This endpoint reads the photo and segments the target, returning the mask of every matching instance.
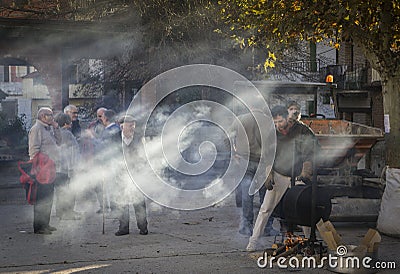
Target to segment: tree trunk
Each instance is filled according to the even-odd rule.
[[[383,85],[382,89],[383,95],[383,100],[385,119],[385,129],[387,128],[386,119],[388,116],[390,123],[390,132],[385,134],[386,160],[387,165],[392,168],[400,168],[400,75],[381,80],[388,80],[386,81],[382,81]]]

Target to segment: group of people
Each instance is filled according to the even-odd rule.
[[[271,171],[264,185],[259,189],[259,195],[262,202],[256,219],[254,223],[254,210],[253,205],[254,195],[249,195],[249,190],[251,183],[255,180],[254,176],[258,166],[262,153],[265,153],[261,145],[261,132],[263,129],[258,127],[256,121],[253,116],[258,112],[264,112],[260,110],[253,110],[253,112],[241,115],[238,119],[245,130],[246,138],[240,136],[239,131],[235,130],[237,127],[234,122],[231,138],[234,145],[235,153],[239,159],[248,157],[249,161],[246,173],[239,186],[241,194],[241,203],[242,207],[241,218],[239,233],[250,236],[246,251],[256,251],[258,239],[262,236],[274,236],[280,233],[273,228],[274,211],[284,195],[287,189],[291,187],[292,176],[294,175],[296,184],[303,184],[311,180],[316,138],[312,130],[306,125],[300,121],[301,115],[300,106],[297,102],[291,101],[286,106],[278,105],[271,109],[271,113],[275,127],[276,141],[276,151]],[[310,227],[301,227],[306,237],[310,236]],[[287,229],[285,222],[281,220],[281,229]]]
[[[123,149],[129,151],[125,159],[131,165],[135,164],[135,151],[140,140],[140,136],[135,135],[136,118],[127,114],[122,117],[117,117],[115,111],[101,107],[96,111],[97,119],[89,125],[87,129],[82,130],[78,118],[78,108],[73,105],[67,105],[63,111],[54,115],[52,109],[45,107],[39,109],[36,122],[29,131],[29,156],[31,160],[37,162],[42,159],[41,155],[45,155],[47,162],[41,161],[42,167],[47,169],[45,174],[49,174],[46,183],[37,183],[36,200],[34,204],[34,217],[33,226],[35,234],[50,234],[57,229],[49,224],[54,195],[56,199],[56,216],[65,220],[77,220],[81,218],[79,213],[74,210],[77,191],[73,182],[79,182],[82,178],[83,173],[88,172],[83,167],[90,162],[99,162],[108,169],[107,177],[94,184],[94,190],[97,194],[100,208],[96,213],[103,213],[105,209],[104,198],[105,183],[114,190],[108,194],[109,204],[119,221],[119,228],[115,235],[120,236],[129,234],[129,206],[131,202],[125,194],[129,189],[131,196],[135,197],[133,203],[138,227],[141,235],[148,235],[146,211],[146,205],[144,197],[126,177],[125,167],[122,165]],[[123,195],[126,199],[120,199]],[[49,161],[52,165],[48,165]]]
[[[79,157],[89,157],[103,163],[108,170],[109,176],[105,179],[112,182],[112,188],[119,190],[108,193],[108,197],[110,210],[115,211],[119,220],[119,228],[115,235],[119,236],[129,234],[129,198],[134,197],[133,205],[140,234],[144,235],[148,234],[146,212],[146,205],[144,197],[129,180],[123,166],[115,163],[123,159],[134,166],[138,156],[137,148],[142,136],[135,135],[136,119],[128,113],[118,120],[114,111],[102,107],[97,109],[97,119],[90,124],[83,133],[79,124],[77,106],[70,105],[54,117],[51,108],[41,108],[38,112],[37,119],[29,134],[29,155],[32,160],[38,153],[46,154],[55,162],[56,174],[53,184],[39,184],[34,209],[34,232],[40,234],[49,234],[56,229],[49,225],[55,185],[57,201],[56,210],[59,218],[74,219],[78,215],[74,211],[75,197],[69,188],[71,180],[79,173],[76,165],[79,161]],[[274,210],[291,184],[292,176],[296,176],[296,183],[303,183],[311,179],[314,153],[315,136],[312,130],[300,121],[300,105],[294,101],[285,106],[279,105],[272,108],[271,112],[275,128],[276,140],[276,151],[271,171],[264,185],[259,191],[261,206],[254,222],[253,196],[248,193],[263,152],[261,141],[262,128],[258,127],[253,115],[257,112],[261,115],[265,115],[262,110],[255,110],[251,113],[241,115],[233,125],[230,137],[234,145],[234,154],[237,161],[248,159],[247,170],[240,184],[242,209],[239,233],[250,236],[247,251],[254,251],[260,236],[273,236],[281,233],[273,228]],[[97,183],[95,187],[100,207],[97,213],[104,213],[105,206],[104,183]],[[243,127],[245,134],[238,130],[239,123]],[[307,236],[309,229],[303,226],[303,231]]]

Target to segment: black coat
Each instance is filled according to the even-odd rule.
[[[74,120],[76,121],[72,121],[72,125],[71,130],[72,133],[78,140],[81,136],[81,127],[79,121],[80,120]]]

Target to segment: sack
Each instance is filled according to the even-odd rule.
[[[39,152],[33,157],[32,162],[33,166],[32,167],[31,174],[34,175],[38,183],[43,184],[50,184],[54,182],[56,177],[56,169],[54,161],[45,154]]]
[[[400,237],[400,169],[394,168],[387,168],[386,173],[386,186],[382,198],[380,210],[378,217],[377,224],[377,229],[382,233],[391,236],[396,237]]]
[[[41,153],[37,153],[34,158],[26,162],[22,161],[18,161],[18,168],[21,173],[20,180],[24,187],[26,191],[26,198],[29,204],[33,205],[36,201],[38,183],[43,184],[50,184],[54,182],[56,177],[56,170],[54,161],[49,158],[46,154]]]
[[[36,201],[37,191],[37,182],[34,176],[31,175],[32,166],[33,166],[32,160],[26,162],[20,161],[18,161],[18,168],[21,173],[20,180],[26,192],[26,198],[29,204],[34,205]]]

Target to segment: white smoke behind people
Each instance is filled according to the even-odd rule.
[[[114,196],[121,200],[130,200],[135,203],[136,198],[131,189],[137,189],[134,181],[129,175],[126,169],[135,174],[135,177],[148,178],[148,184],[152,186],[154,173],[160,180],[177,188],[196,189],[203,189],[205,197],[219,195],[225,184],[220,178],[223,174],[212,176],[205,174],[209,169],[205,169],[202,173],[194,169],[181,172],[183,177],[169,176],[164,173],[168,168],[179,174],[180,166],[187,163],[194,165],[202,161],[216,161],[216,147],[221,145],[216,143],[228,138],[226,124],[224,130],[220,130],[225,136],[214,136],[209,140],[199,142],[199,132],[205,135],[215,125],[202,123],[213,115],[212,110],[209,106],[202,104],[188,105],[190,106],[176,109],[177,114],[166,115],[166,108],[158,110],[152,118],[152,124],[161,127],[167,123],[169,126],[168,130],[161,130],[157,135],[144,137],[143,141],[145,145],[143,150],[138,151],[134,164],[127,167],[122,156],[117,153],[114,148],[105,147],[96,158],[93,165],[86,166],[83,162],[81,168],[84,172],[77,176],[73,185],[80,192],[92,192],[93,187],[97,184],[104,184],[107,202],[109,198]],[[166,201],[172,196],[168,193],[159,192],[161,200]],[[214,189],[215,193],[210,193],[210,186],[215,186],[218,181],[219,185]],[[122,192],[119,185],[123,187]],[[188,155],[183,154],[188,151]],[[152,187],[157,188],[156,184]]]
[[[166,176],[165,170],[171,167],[170,159],[165,157],[164,153],[169,153],[170,149],[175,149],[181,153],[179,158],[174,158],[173,166],[179,170],[180,164],[188,161],[195,163],[203,158],[212,159],[215,155],[215,150],[208,146],[200,152],[196,146],[194,157],[187,159],[181,154],[192,147],[193,143],[198,143],[199,131],[209,132],[211,127],[208,123],[206,127],[202,121],[214,115],[220,120],[226,119],[220,115],[220,108],[212,109],[207,105],[199,103],[188,107],[176,109],[177,113],[172,116],[170,110],[166,107],[159,109],[152,117],[152,122],[157,128],[156,134],[144,137],[145,149],[139,150],[137,160],[134,164],[128,166],[123,157],[120,153],[116,153],[115,148],[105,149],[98,158],[94,159],[93,163],[81,162],[71,183],[71,193],[76,193],[82,202],[82,197],[92,196],[91,201],[86,201],[85,216],[95,215],[95,211],[100,207],[94,196],[93,187],[103,184],[105,193],[105,203],[107,211],[111,197],[117,197],[116,202],[121,204],[138,202],[141,198],[142,192],[129,173],[134,173],[145,180],[162,201],[167,201],[175,196],[168,192],[157,192],[158,185],[152,180],[155,173],[164,183],[180,189],[201,189],[205,198],[216,196],[222,197],[226,190],[224,182],[221,178],[223,174],[213,177],[205,173],[187,177]],[[78,228],[85,220],[67,221],[67,226]],[[172,127],[167,131],[163,131],[163,127],[170,118]],[[335,150],[335,156],[339,157],[345,154],[346,150]],[[228,136],[228,129],[224,128],[225,136],[217,136],[219,141]],[[166,207],[159,207],[147,206],[153,210],[164,210]],[[352,142],[350,138],[341,140],[348,145]],[[232,101],[221,102],[223,106],[231,105]],[[154,204],[151,199],[147,199],[147,205]],[[232,174],[232,179],[240,180],[236,175]],[[324,159],[319,158],[317,163],[324,163]],[[216,138],[211,138],[209,142],[215,142]],[[275,133],[273,126],[269,133]],[[210,186],[216,186],[210,193]],[[148,162],[151,162],[151,168],[149,168]],[[75,209],[79,212],[82,207]],[[221,199],[219,203],[227,201]],[[141,114],[141,109],[136,111]],[[123,116],[125,112],[118,115]],[[231,121],[225,123],[231,124]],[[321,153],[321,157],[325,155]],[[332,157],[332,155],[325,156]]]
[[[206,200],[214,196],[219,201],[226,197],[239,183],[247,167],[241,167],[242,174],[236,172],[233,159],[233,144],[229,143],[224,149],[230,153],[228,158],[229,164],[224,173],[214,177],[209,177],[211,168],[219,156],[217,152],[221,150],[221,145],[229,136],[232,123],[238,117],[232,109],[232,104],[230,100],[222,102],[215,102],[204,100],[199,100],[184,104],[177,108],[173,112],[161,111],[159,115],[153,113],[150,124],[157,125],[157,129],[149,132],[157,132],[158,136],[147,138],[143,147],[146,157],[146,163],[140,171],[131,171],[133,179],[145,193],[156,193],[156,199],[164,205],[168,204],[185,196],[192,206],[196,204],[201,204],[201,200]],[[264,99],[260,96],[248,95],[242,91],[240,100],[246,102],[252,110],[258,109],[252,107]],[[181,180],[177,177],[163,177],[162,170],[172,169],[188,176]],[[151,183],[142,180],[143,176],[138,175],[144,173],[148,175],[148,179]],[[182,191],[178,194],[174,193],[176,187],[191,191]],[[166,184],[173,185],[174,189],[163,188]],[[161,185],[154,183],[158,180],[164,181]],[[147,163],[152,167],[145,172]],[[261,130],[268,130],[264,123]],[[198,190],[197,195],[190,196],[190,193],[194,193]],[[195,183],[198,187],[190,186],[190,183]],[[264,115],[263,119],[267,119],[269,115]],[[136,109],[131,111],[142,113]],[[207,182],[202,184],[206,177]],[[258,110],[264,110],[260,106]],[[273,152],[269,155],[273,158]],[[215,204],[215,201],[207,205]],[[151,176],[156,174],[157,178]]]
[[[110,197],[118,197],[117,202],[122,204],[127,202],[134,203],[140,200],[141,195],[137,195],[140,191],[130,176],[128,170],[143,178],[153,178],[154,173],[166,183],[173,185],[174,187],[181,188],[185,186],[185,182],[165,175],[165,170],[172,166],[179,170],[180,163],[189,161],[179,154],[180,158],[175,158],[173,163],[169,162],[164,155],[164,153],[169,153],[168,147],[172,147],[181,153],[190,148],[197,137],[195,133],[203,126],[201,122],[190,122],[204,119],[210,115],[210,110],[207,106],[197,105],[189,111],[182,112],[174,118],[173,124],[175,128],[181,130],[180,134],[175,134],[174,128],[171,128],[168,135],[159,133],[159,135],[150,136],[146,136],[141,140],[146,146],[146,151],[140,148],[137,152],[137,158],[134,154],[134,164],[130,165],[125,162],[124,156],[114,147],[103,147],[102,151],[97,153],[92,162],[80,162],[76,175],[71,181],[71,193],[75,193],[80,197],[91,196],[93,203],[91,208],[86,209],[94,212],[100,207],[95,198],[94,187],[104,187],[105,204],[106,210],[110,202]],[[152,123],[158,125],[164,125],[169,118],[165,113],[165,108],[155,114]],[[206,158],[213,158],[214,149],[201,149],[201,157]],[[211,184],[217,178],[212,178],[203,185]],[[167,199],[169,197],[169,193],[159,193]],[[148,163],[152,163],[150,170]],[[179,135],[179,140],[175,139]],[[194,160],[194,156],[189,160]],[[120,116],[125,115],[122,112]],[[203,181],[208,178],[202,178]],[[149,180],[150,185],[153,183]]]
[[[179,169],[180,164],[187,162],[197,162],[203,159],[215,159],[215,152],[212,145],[198,151],[199,147],[196,148],[194,155],[189,159],[185,158],[182,153],[190,149],[193,144],[197,142],[198,135],[195,134],[200,130],[209,130],[209,125],[205,127],[201,122],[192,122],[195,121],[201,121],[212,115],[211,110],[208,106],[201,105],[197,105],[189,111],[180,111],[178,115],[174,117],[173,122],[174,127],[169,130],[166,136],[162,130],[158,135],[144,137],[145,150],[139,150],[137,159],[133,165],[127,165],[121,155],[115,155],[114,149],[106,150],[102,153],[104,157],[108,158],[105,166],[98,160],[94,166],[84,167],[85,172],[76,177],[74,184],[74,188],[79,192],[85,192],[90,190],[95,184],[104,183],[107,202],[110,196],[117,196],[119,201],[128,201],[135,203],[139,197],[134,194],[140,191],[135,182],[128,172],[135,173],[135,177],[149,178],[148,183],[156,193],[157,184],[153,184],[151,179],[155,174],[164,182],[180,189],[194,189],[203,188],[205,197],[215,195],[217,196],[224,191],[224,184],[221,180],[223,173],[216,177],[206,175],[205,172],[198,174],[196,170],[192,170],[194,176],[184,177],[179,177],[169,176],[165,174],[166,169],[171,168],[175,171]],[[165,124],[171,117],[165,114],[165,108],[154,115],[155,123],[160,126]],[[329,159],[341,157],[347,152],[343,150],[335,150],[334,154],[326,155],[322,153],[318,156],[322,157],[325,156]],[[167,192],[158,192],[161,200],[165,201],[172,196]],[[171,150],[178,150],[180,154],[174,153],[175,158],[167,157],[164,154],[171,154]],[[211,193],[207,192],[210,185],[219,185]],[[317,163],[324,163],[326,159],[318,158]],[[350,146],[352,142],[344,139],[343,142]],[[227,136],[218,136],[222,139]],[[152,163],[150,169],[148,163]],[[209,140],[211,143],[216,140]],[[120,184],[123,188],[121,192]]]
[[[161,127],[159,134],[155,136],[148,136],[143,139],[144,145],[138,152],[140,156],[139,162],[135,162],[132,166],[127,166],[130,172],[135,173],[135,177],[149,178],[148,184],[152,186],[152,190],[158,194],[161,201],[167,201],[175,196],[167,192],[158,192],[157,191],[158,186],[151,181],[155,174],[163,182],[179,189],[188,188],[197,188],[206,187],[215,179],[204,174],[209,169],[199,172],[195,165],[206,159],[215,159],[216,152],[211,143],[217,140],[211,140],[198,145],[199,139],[202,130],[206,130],[210,126],[205,126],[203,121],[209,119],[211,114],[209,107],[201,104],[197,104],[185,108],[184,106],[175,110],[171,115],[165,115],[165,108],[159,111],[152,117],[152,123]],[[182,170],[183,165],[194,168]],[[172,173],[168,175],[168,170]],[[201,184],[196,186],[197,183]]]

